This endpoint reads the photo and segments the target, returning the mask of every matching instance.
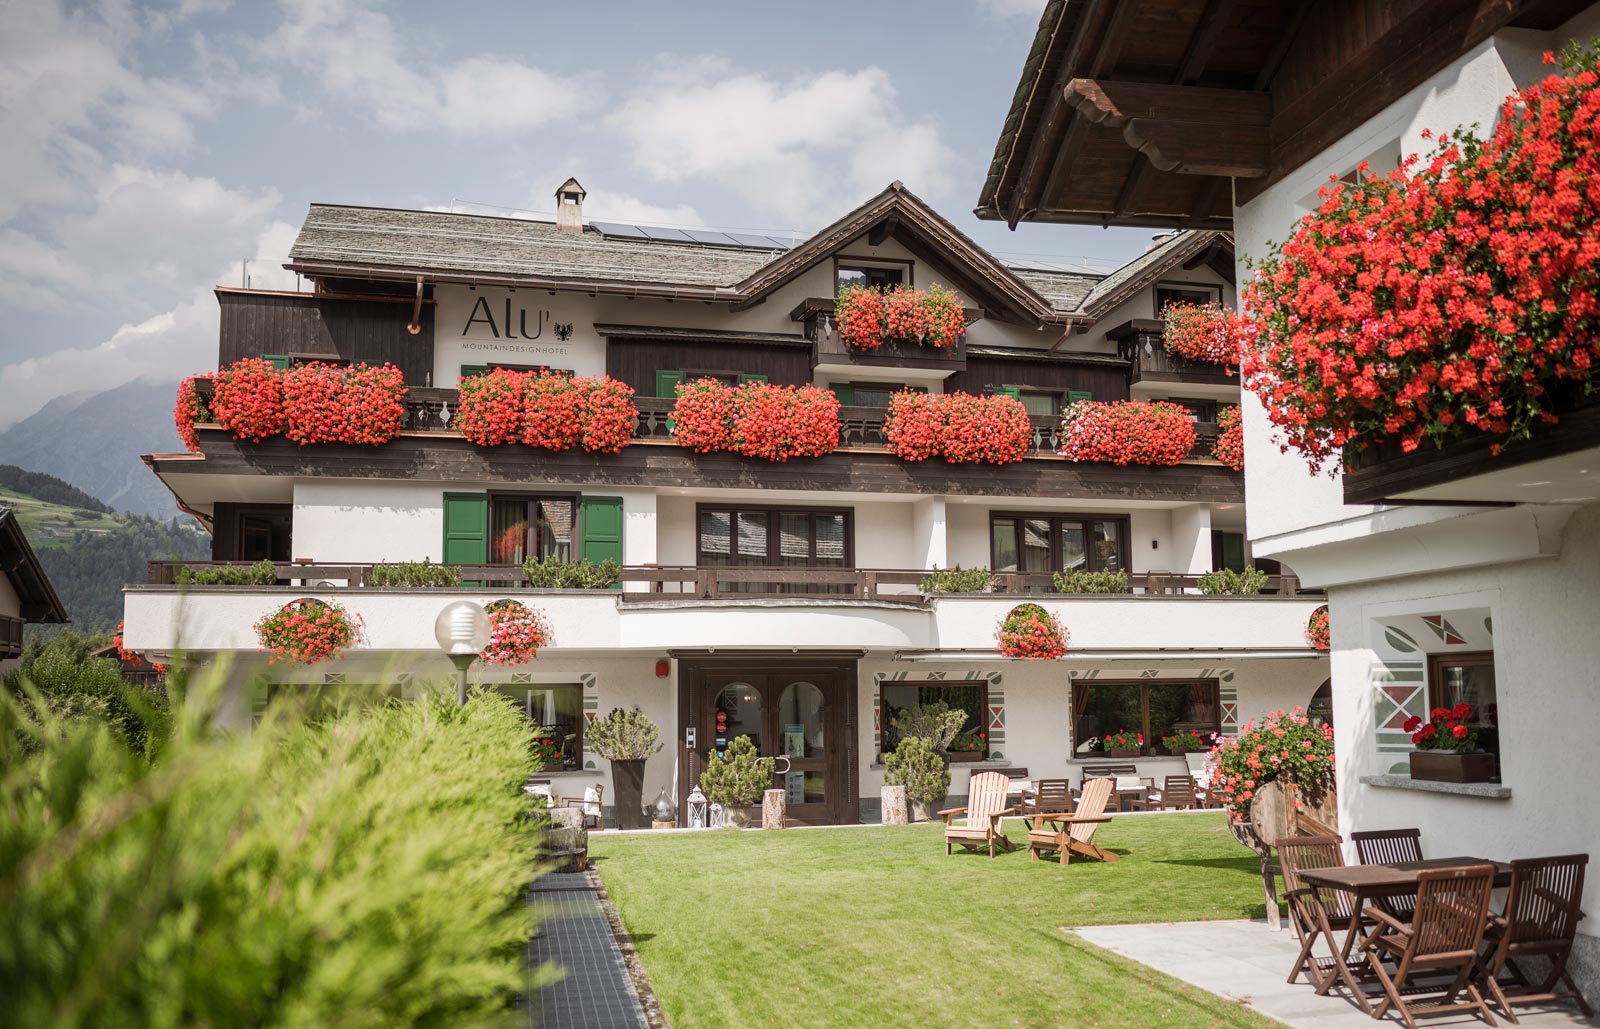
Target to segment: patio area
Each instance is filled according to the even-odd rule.
[[[1338,992],[1319,998],[1303,980],[1293,986],[1284,981],[1300,945],[1287,924],[1282,932],[1271,932],[1261,920],[1238,920],[1177,923],[1084,926],[1070,929],[1065,933],[1184,982],[1238,1002],[1293,1029],[1360,1029],[1380,1024],[1399,1025],[1398,1017],[1392,1014],[1378,1024]],[[1518,1008],[1519,1024],[1536,1029],[1600,1025],[1600,1020],[1584,1019],[1569,1005]],[[1428,1017],[1427,1026],[1486,1025],[1470,1013]]]

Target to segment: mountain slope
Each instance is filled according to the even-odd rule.
[[[54,475],[120,511],[170,518],[179,513],[169,492],[139,459],[143,453],[182,451],[171,414],[177,383],[155,383],[137,380],[98,394],[76,394],[57,398],[36,413],[0,433],[0,462]]]

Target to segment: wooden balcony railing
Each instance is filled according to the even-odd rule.
[[[930,572],[916,569],[881,569],[645,565],[620,568],[618,577],[624,602],[678,598],[717,599],[793,593],[895,601],[920,600],[918,585]],[[368,589],[371,563],[277,562],[278,584],[305,588]],[[1199,598],[1199,575],[1152,572],[1130,575],[1130,590],[1122,594],[1073,594],[1074,599],[1136,595],[1189,596]],[[483,583],[483,588],[524,588],[529,584],[520,565],[455,565],[465,582]],[[1053,573],[994,573],[995,593],[1007,595],[1055,595]],[[251,562],[148,561],[147,583],[155,585],[177,585],[181,567],[197,570],[250,566]],[[1269,576],[1262,593],[1289,597],[1302,593],[1296,576]]]
[[[21,654],[23,647],[24,620],[13,616],[0,616],[0,659],[14,658]]]
[[[1107,332],[1107,338],[1117,341],[1119,354],[1130,363],[1130,382],[1153,382],[1239,385],[1238,368],[1229,371],[1218,365],[1172,356],[1165,348],[1162,322],[1155,320],[1137,319],[1115,327]]]
[[[410,386],[404,399],[406,414],[403,428],[408,431],[451,432],[458,399],[458,390],[451,388]],[[882,407],[842,406],[840,410],[840,446],[886,449],[885,423],[887,412]],[[675,401],[671,398],[637,396],[633,399],[639,413],[634,435],[638,439],[671,440],[670,416]],[[1060,419],[1054,416],[1033,415],[1029,417],[1033,428],[1031,454],[1046,455],[1057,453],[1060,442]],[[1217,431],[1215,423],[1201,422],[1196,424],[1197,440],[1191,455],[1196,458],[1210,458]],[[202,398],[209,400],[211,385],[209,380],[196,380]]]

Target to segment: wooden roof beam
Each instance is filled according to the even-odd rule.
[[[1065,88],[1064,99],[1082,120],[1121,129],[1129,146],[1145,155],[1157,170],[1186,174],[1232,176],[1248,178],[1264,177],[1268,171],[1271,100],[1267,94],[1250,91],[1076,78]]]

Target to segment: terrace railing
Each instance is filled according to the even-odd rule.
[[[618,576],[623,601],[674,599],[750,599],[752,595],[799,594],[896,601],[920,600],[919,584],[931,573],[925,570],[667,565],[643,565],[621,567]],[[1198,592],[1200,575],[1156,572],[1131,574],[1129,592],[1118,594],[1055,594],[1053,573],[994,572],[994,593],[1005,595],[1055,595],[1086,599],[1138,595],[1205,597]],[[368,589],[372,564],[305,562],[275,562],[278,584],[313,588]],[[525,588],[529,584],[520,565],[456,565],[464,582],[482,584],[482,588]],[[177,585],[181,567],[198,571],[228,567],[250,568],[252,562],[148,561],[147,583],[155,585]],[[1301,595],[1298,578],[1292,575],[1269,575],[1262,593],[1283,596]]]
[[[0,616],[0,658],[11,658],[20,655],[23,649],[24,623],[23,619],[12,616]]]

